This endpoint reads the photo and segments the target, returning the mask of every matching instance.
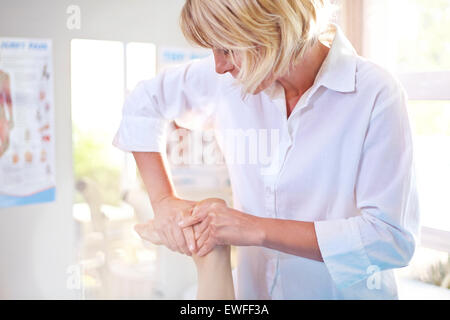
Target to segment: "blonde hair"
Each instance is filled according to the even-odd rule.
[[[244,93],[254,93],[262,81],[271,75],[275,78],[285,75],[296,62],[310,48],[315,44],[328,25],[332,7],[327,0],[186,0],[180,16],[180,22],[181,28],[187,40],[202,47],[232,51],[231,57],[232,63],[236,65],[236,54],[241,58],[241,67],[237,76],[238,83],[242,84]]]

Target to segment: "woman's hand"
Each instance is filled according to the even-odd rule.
[[[180,223],[180,227],[187,228],[185,227],[193,226],[198,249],[197,256],[203,256],[210,252],[217,245],[234,245],[238,246],[261,245],[263,238],[262,228],[258,228],[257,217],[229,208],[224,200],[215,198],[210,198],[202,201],[197,204],[194,209],[191,216],[185,217]]]
[[[177,224],[185,217],[190,216],[196,202],[182,199],[172,196],[168,196],[152,204],[153,209],[155,216],[154,220],[144,224],[139,224],[134,227],[141,237],[154,243],[155,244],[162,244],[174,251],[191,256],[192,253],[196,251],[196,243],[192,226],[182,228]],[[156,232],[157,237],[152,233]]]
[[[144,223],[136,224],[134,227],[135,230],[142,239],[149,241],[155,245],[161,245],[162,243],[160,238],[154,227],[154,224],[152,219]]]

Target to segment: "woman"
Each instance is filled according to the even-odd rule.
[[[419,210],[414,175],[412,142],[406,107],[407,95],[397,79],[377,65],[359,56],[336,24],[328,23],[326,2],[321,0],[187,0],[181,13],[181,27],[186,37],[200,46],[213,49],[213,56],[171,69],[150,80],[141,82],[125,102],[122,122],[113,145],[133,153],[147,189],[155,214],[154,227],[164,245],[179,252],[202,257],[219,245],[237,245],[236,298],[241,299],[396,299],[397,291],[393,269],[406,266],[413,255],[418,231]],[[209,199],[198,204],[177,197],[161,155],[165,146],[164,132],[169,120],[180,120],[186,128],[198,122],[212,127],[228,167],[233,193],[234,208],[230,208],[221,199]],[[266,147],[259,133],[268,134],[273,138],[270,161],[235,161],[233,150],[238,147],[228,135],[235,133],[250,147],[256,139],[258,147]],[[182,120],[194,118],[194,122]]]

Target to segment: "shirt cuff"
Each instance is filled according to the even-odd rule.
[[[142,117],[124,116],[121,121],[120,126],[113,140],[112,144],[123,151],[130,152],[134,151],[139,152],[165,152],[166,148],[166,133],[168,125],[168,121],[164,119],[157,119]]]
[[[362,280],[366,279],[370,274],[370,268],[371,264],[362,243],[358,226],[355,219],[359,219],[359,216],[347,219],[329,220],[314,222],[315,229],[318,242],[322,257],[331,277],[338,288],[342,289],[353,285]]]

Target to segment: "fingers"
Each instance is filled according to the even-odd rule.
[[[180,252],[180,251],[177,246],[176,243],[175,239],[170,229],[163,229],[161,233],[163,234],[166,240],[164,243],[169,249],[175,252]]]
[[[147,221],[149,222],[137,224],[134,227],[135,230],[142,239],[149,241],[156,245],[165,244],[170,250],[179,252],[190,256],[196,247],[193,229],[189,227],[182,229],[175,224],[169,225],[163,228],[159,228],[157,231],[154,225],[154,221],[152,220]],[[192,251],[188,246],[188,244],[194,248]]]
[[[208,227],[210,223],[211,219],[208,217],[198,224],[194,225],[193,228],[194,232],[195,240],[198,240],[200,237]]]
[[[182,229],[183,233],[189,249],[191,253],[197,252],[196,251],[197,247],[196,245],[196,241],[194,233],[193,227],[187,227]]]
[[[172,233],[174,238],[176,242],[176,244],[180,252],[190,256],[191,254],[191,252],[187,245],[184,234],[181,228],[174,226],[172,228]]]
[[[204,256],[214,249],[215,245],[214,240],[213,242],[211,238],[209,238],[204,244],[199,251],[197,255],[201,257]]]
[[[226,202],[222,199],[210,198],[211,199],[206,199],[199,202],[193,207],[192,211],[192,215],[187,217],[183,218],[183,220],[179,222],[179,227],[185,227],[192,226],[199,223],[206,218],[211,210],[216,210],[222,206],[226,206]]]
[[[186,227],[182,228],[180,227],[182,231],[189,250],[192,253],[196,252],[197,248],[195,238],[193,227],[189,226],[190,227]],[[188,209],[181,212],[181,218],[177,221],[178,223],[184,219],[182,218],[186,218],[191,216],[196,202],[192,201],[188,201],[194,205]]]
[[[197,246],[199,249],[202,248],[203,245],[208,238],[210,233],[209,230],[210,232],[209,228],[205,230],[201,235],[197,241]]]
[[[180,227],[184,228],[192,226],[202,221],[205,217],[205,215],[199,216],[194,216],[194,215],[192,216],[183,218],[178,224]]]
[[[184,217],[180,222],[179,220],[178,225],[182,228],[184,228],[192,226],[202,221],[208,215],[208,211],[206,210],[210,205],[210,204],[207,200],[203,200],[196,204],[197,205],[192,208],[192,212],[190,216]]]
[[[168,202],[160,207],[160,211],[166,214],[157,215],[154,221],[150,221],[145,224],[140,224],[135,226],[135,230],[143,239],[148,240],[155,244],[163,244],[171,250],[187,255],[191,255],[199,250],[201,243],[204,247],[208,237],[207,229],[213,220],[216,214],[216,210],[221,210],[224,205],[224,201],[220,199],[212,199],[206,199],[199,202],[189,201]],[[211,248],[203,248],[203,253]]]
[[[195,206],[192,211],[192,215],[185,217],[180,221],[179,221],[178,225],[183,228],[187,227],[192,226],[199,223],[204,219],[206,218],[208,214],[208,210],[206,210],[208,206],[207,205],[198,204],[200,205]]]

